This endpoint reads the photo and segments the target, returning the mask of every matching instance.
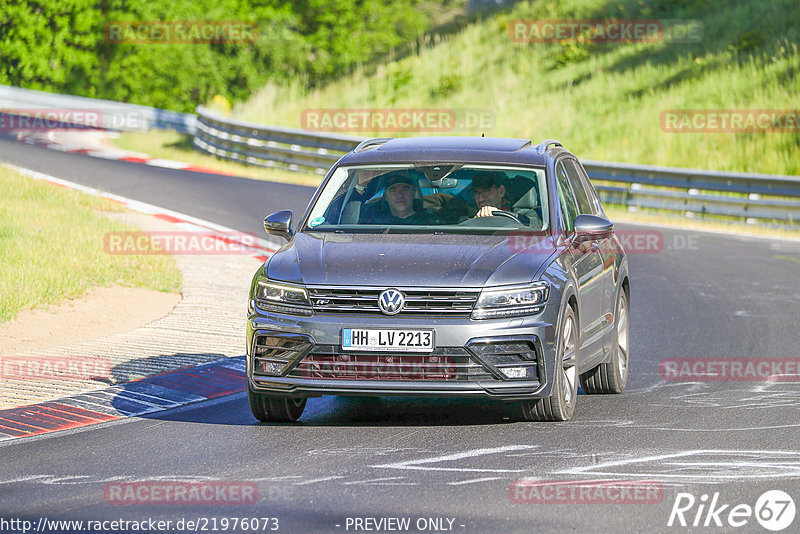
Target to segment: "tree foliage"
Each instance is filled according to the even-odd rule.
[[[430,28],[429,19],[414,7],[422,0],[339,0],[334,3],[327,0],[175,0],[164,2],[142,0],[0,0],[0,84],[142,104],[188,112],[219,93],[232,101],[247,99],[250,93],[270,80],[300,74],[312,85],[324,82],[362,62],[366,62]],[[250,42],[191,43],[133,43],[117,42],[106,35],[107,24],[122,21],[245,21],[255,23],[258,29],[256,39]]]

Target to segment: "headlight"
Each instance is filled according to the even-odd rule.
[[[538,282],[531,285],[500,289],[483,290],[477,301],[471,317],[475,319],[483,319],[500,318],[530,315],[541,312],[548,297],[550,287],[544,282]]]
[[[312,315],[312,308],[306,291],[303,287],[265,280],[258,280],[256,284],[255,293],[254,297],[259,307],[264,310],[297,315]]]

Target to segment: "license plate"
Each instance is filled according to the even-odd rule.
[[[369,329],[343,328],[342,333],[342,350],[374,351],[413,352],[431,352],[434,348],[434,330],[428,329]]]

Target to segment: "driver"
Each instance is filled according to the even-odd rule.
[[[378,203],[362,215],[360,223],[365,224],[431,224],[434,220],[432,214],[422,209],[422,201],[416,197],[415,181],[410,176],[397,172],[389,176],[385,183],[385,189],[383,195]]]
[[[388,179],[384,195],[392,216],[402,219],[406,219],[414,215],[422,208],[415,201],[415,192],[411,178],[403,176],[399,176]]]
[[[471,186],[473,195],[478,208],[475,217],[488,217],[493,215],[497,211],[504,211],[513,213],[522,224],[529,225],[531,221],[528,216],[518,211],[513,210],[506,197],[506,190],[501,180],[496,173],[485,171],[480,171],[474,175]]]

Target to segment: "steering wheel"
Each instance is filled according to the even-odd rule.
[[[523,224],[521,220],[519,219],[517,215],[512,212],[505,211],[501,210],[496,210],[492,212],[492,216],[500,216],[510,218],[521,224]]]

